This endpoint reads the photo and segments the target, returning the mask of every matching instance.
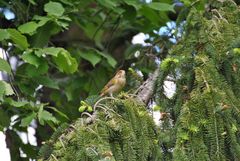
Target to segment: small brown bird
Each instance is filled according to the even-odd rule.
[[[117,93],[118,92],[125,86],[126,82],[125,71],[123,70],[119,70],[113,78],[105,85],[100,94],[100,96],[104,96],[108,94],[112,97],[113,93]]]

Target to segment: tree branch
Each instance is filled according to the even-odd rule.
[[[145,103],[146,104],[148,104],[149,100],[151,99],[153,94],[154,94],[154,90],[157,78],[159,74],[160,68],[158,67],[154,72],[153,74],[150,74],[149,78],[144,82],[143,83],[137,90],[135,93],[141,101]]]

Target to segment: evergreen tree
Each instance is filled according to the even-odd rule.
[[[238,160],[240,157],[240,141],[239,137],[240,121],[240,102],[239,98],[240,94],[240,56],[240,10],[233,0],[228,0],[224,1],[212,1],[208,2],[204,9],[196,9],[195,5],[189,6],[181,15],[188,14],[184,26],[184,32],[180,41],[169,50],[169,55],[162,60],[158,74],[157,79],[152,79],[152,84],[155,84],[151,97],[154,97],[162,115],[161,123],[161,127],[156,127],[147,113],[146,108],[138,97],[134,98],[125,95],[115,98],[114,101],[106,100],[101,105],[105,110],[96,109],[97,119],[90,123],[85,124],[78,120],[74,125],[74,129],[67,128],[60,136],[51,139],[48,144],[42,147],[40,155],[52,160],[103,160],[108,158],[111,160],[127,160],[131,161],[136,160],[158,160],[201,161],[212,160],[216,161],[227,160]],[[171,98],[167,97],[164,90],[164,82],[170,78],[176,83],[176,94]]]

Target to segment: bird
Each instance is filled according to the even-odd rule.
[[[118,92],[125,86],[126,82],[125,70],[119,70],[116,74],[104,87],[101,91],[100,94],[101,97],[109,94],[112,98],[113,97],[113,93],[117,93]]]

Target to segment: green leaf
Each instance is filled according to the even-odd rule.
[[[37,5],[37,3],[33,0],[27,0],[33,5]]]
[[[103,53],[99,51],[97,51],[97,53],[107,59],[108,64],[112,66],[113,67],[115,67],[117,63],[117,62],[111,55]]]
[[[174,5],[172,5],[165,3],[155,2],[153,2],[147,5],[150,9],[151,8],[155,10],[162,11],[170,11],[175,12],[174,7]]]
[[[28,48],[29,46],[28,41],[27,43],[27,38],[18,31],[15,29],[7,29],[7,30],[10,35],[11,40],[12,40],[19,49],[24,50]]]
[[[9,32],[8,34],[7,30],[3,29],[0,29],[0,41],[2,41],[6,39],[9,39],[10,37]]]
[[[99,3],[103,6],[107,8],[114,9],[116,7],[117,7],[118,4],[117,1],[109,0],[98,0]]]
[[[191,0],[181,0],[181,2],[183,2],[186,7],[187,5],[187,7],[191,5]]]
[[[0,83],[0,100],[3,100],[3,96],[8,95],[6,96],[14,94],[13,90],[9,84],[4,81],[1,80]]]
[[[110,66],[115,67],[117,63],[116,61],[111,55],[107,54],[104,53],[94,49],[91,49],[89,50],[84,53],[80,51],[79,52],[80,56],[84,59],[87,60],[94,66],[101,61],[101,57],[100,56],[104,57],[104,59],[105,57],[109,65],[112,65]]]
[[[1,80],[0,83],[0,90],[5,92],[3,93],[6,95],[10,95],[14,94],[12,87],[10,86],[11,85],[6,82]]]
[[[3,60],[5,59],[0,58],[0,71],[4,71],[8,73],[9,74],[11,74],[11,68],[7,61]]]
[[[23,53],[25,54],[22,55],[22,59],[26,62],[33,65],[38,68],[42,61],[41,58],[38,57],[30,50]]]
[[[38,26],[42,26],[38,28],[36,33],[32,36],[28,39],[31,39],[28,41],[32,44],[30,45],[34,47],[38,47],[42,48],[45,47],[48,43],[49,41],[49,37],[50,39],[51,35],[53,35],[59,32],[61,28],[56,24],[53,22],[47,22],[50,21],[48,18],[43,18],[38,24]]]
[[[28,34],[32,35],[36,30],[39,26],[38,25],[36,22],[27,22],[27,23],[20,25],[18,28],[19,31],[24,34]]]
[[[141,8],[141,5],[138,0],[124,0],[124,1],[127,5],[132,6],[137,10]]]
[[[27,76],[32,77],[36,77],[43,74],[47,73],[48,71],[49,66],[48,65],[46,61],[41,61],[41,65],[40,63],[38,68],[30,64],[27,64],[25,71],[27,75]]]
[[[35,15],[33,18],[33,20],[35,20],[39,21],[37,25],[39,26],[37,27],[40,27],[46,24],[47,22],[52,21],[52,18],[48,16],[41,16]]]
[[[56,81],[53,80],[48,77],[44,76],[42,76],[34,78],[36,79],[36,83],[37,81],[39,85],[40,84],[47,87],[55,89],[59,89],[59,87]]]
[[[44,5],[44,11],[48,13],[50,15],[58,16],[58,17],[63,15],[63,14],[65,10],[61,3],[55,2],[50,1],[50,2]]]
[[[10,123],[10,119],[7,114],[8,113],[4,113],[6,112],[1,109],[0,112],[0,131],[3,131],[3,128],[8,127]]]
[[[29,102],[25,101],[16,101],[11,98],[5,98],[5,100],[4,101],[8,103],[10,105],[16,107],[21,107],[25,106],[29,104]]]
[[[62,48],[48,47],[50,48],[45,48],[39,51],[40,52],[36,55],[41,56],[42,54],[51,55],[57,57],[58,55],[61,51],[65,51],[66,50]]]
[[[139,11],[140,13],[150,21],[152,21],[150,22],[154,25],[159,25],[160,20],[159,17],[160,17],[156,10],[154,10],[146,6],[143,6]],[[162,20],[162,17],[161,18]]]
[[[82,58],[88,61],[94,66],[101,61],[101,58],[96,52],[92,51],[89,51],[85,52],[81,52],[80,55]]]
[[[45,125],[43,124],[47,121],[52,121],[52,122],[57,124],[59,121],[49,112],[45,110],[40,110],[38,114],[38,118],[41,125]]]
[[[37,114],[33,112],[31,114],[21,120],[21,122],[20,126],[25,127],[29,126],[29,125],[32,121],[35,117],[36,119],[36,116]]]
[[[68,51],[64,50],[63,50],[55,57],[53,57],[53,59],[55,63],[58,67],[58,69],[62,72],[68,73],[72,73],[76,72],[78,68],[78,64],[75,58],[71,57],[70,53]]]
[[[69,120],[68,116],[64,114],[64,113],[60,111],[56,108],[54,107],[48,106],[45,108],[48,108],[54,110],[56,113],[65,118],[68,120]]]

